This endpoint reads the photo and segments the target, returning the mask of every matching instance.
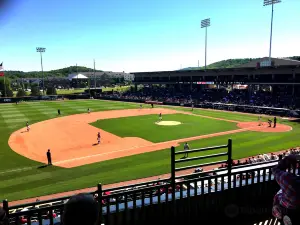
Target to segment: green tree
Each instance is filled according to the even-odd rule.
[[[24,85],[25,90],[27,90],[29,87],[29,83],[25,82]]]
[[[13,97],[14,95],[13,90],[10,88],[6,90],[6,97]]]
[[[46,94],[49,95],[57,95],[57,92],[55,87],[48,87],[46,91]]]
[[[13,92],[11,88],[11,80],[8,78],[6,76],[5,80],[4,77],[1,77],[0,80],[0,92],[1,92],[0,96],[3,97],[13,97]]]
[[[40,96],[41,94],[40,90],[38,86],[39,85],[34,84],[32,85],[31,86],[31,96]]]
[[[26,91],[25,93],[24,89],[18,89],[18,91],[16,95],[18,97],[22,97],[26,96]]]

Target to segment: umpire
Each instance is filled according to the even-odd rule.
[[[274,122],[273,128],[276,128],[277,119],[278,118],[274,117],[274,121],[273,124]]]
[[[52,161],[50,149],[48,149],[47,153],[46,156],[47,154],[48,165],[52,165]]]

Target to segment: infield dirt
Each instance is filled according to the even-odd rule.
[[[163,150],[172,146],[177,146],[183,142],[207,138],[251,130],[251,131],[270,132],[282,132],[292,130],[289,126],[278,124],[276,128],[268,128],[265,124],[261,126],[254,122],[239,123],[236,121],[229,121],[237,123],[237,129],[228,131],[205,135],[158,143],[153,143],[138,137],[120,137],[90,125],[91,123],[101,119],[108,119],[124,117],[137,116],[156,114],[173,114],[177,113],[192,114],[187,112],[178,111],[170,109],[156,108],[152,109],[135,109],[95,112],[88,114],[80,114],[57,118],[40,122],[32,125],[29,133],[23,128],[13,133],[10,137],[8,142],[11,149],[23,156],[38,162],[47,163],[46,152],[50,148],[52,155],[52,160],[54,165],[66,168],[70,168],[92,163],[153,151]],[[97,145],[97,133],[101,132],[101,143]],[[194,115],[212,119],[228,121],[228,120],[205,116]]]

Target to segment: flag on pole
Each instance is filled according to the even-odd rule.
[[[3,63],[3,61],[0,65],[0,77],[3,77],[4,76]]]

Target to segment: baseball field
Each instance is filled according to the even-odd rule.
[[[182,150],[184,142],[188,142],[190,149],[225,144],[230,137],[233,141],[233,158],[237,159],[268,152],[274,152],[298,146],[300,134],[300,126],[297,122],[288,120],[284,118],[277,118],[277,128],[269,128],[266,123],[267,117],[262,118],[263,125],[258,127],[258,117],[255,115],[218,111],[178,107],[156,106],[152,109],[146,104],[141,110],[139,104],[131,103],[95,100],[36,102],[23,102],[19,104],[0,104],[0,199],[16,200],[96,186],[97,183],[108,184],[163,174],[170,173],[170,146],[176,146],[176,150]],[[45,167],[47,161],[46,154],[47,149],[51,149],[53,166]],[[97,132],[101,132],[101,143],[97,144]],[[26,131],[26,121],[30,124],[30,132]],[[158,116],[161,112],[163,120],[159,122]],[[57,109],[61,109],[61,116],[57,115]],[[87,108],[91,109],[91,113],[87,113]],[[216,150],[211,153],[220,152]]]

